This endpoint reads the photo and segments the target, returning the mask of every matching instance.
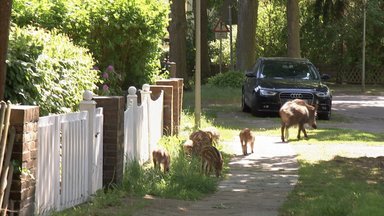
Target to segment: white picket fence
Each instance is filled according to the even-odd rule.
[[[163,129],[163,91],[161,91],[159,98],[155,100],[151,100],[151,93],[149,84],[144,84],[140,92],[141,98],[141,103],[139,106],[137,102],[136,88],[131,86],[128,90],[127,101],[127,108],[124,114],[124,156],[125,154],[124,165],[129,161],[136,160],[143,163],[151,159],[151,151],[156,148],[159,141],[162,135]]]
[[[80,105],[81,112],[40,117],[38,125],[38,159],[35,196],[36,200],[36,213],[40,215],[46,214],[53,210],[60,211],[87,201],[92,194],[102,188],[103,170],[103,108],[96,108],[96,102],[92,100],[92,93],[85,91],[83,100]],[[141,105],[137,104],[136,87],[130,87],[127,99],[127,108],[124,114],[124,166],[128,160],[138,160],[141,164],[151,159],[151,152],[157,145],[162,135],[163,127],[163,90],[158,99],[152,101],[150,87],[147,83],[140,92],[141,98]]]
[[[85,101],[81,102],[80,108],[81,112],[40,117],[38,125],[38,159],[35,196],[36,200],[36,214],[45,214],[52,210],[62,210],[84,202],[88,200],[90,195],[94,193],[102,187],[102,161],[103,153],[102,149],[103,125],[103,113],[102,108],[95,108],[96,103],[90,100],[91,97],[84,95]]]

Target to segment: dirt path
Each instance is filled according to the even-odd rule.
[[[146,208],[134,214],[136,215],[149,215],[154,216],[159,215],[182,215],[197,216],[208,215],[212,216],[231,215],[251,215],[270,216],[278,214],[278,210],[286,198],[287,194],[292,190],[297,180],[297,173],[298,165],[295,157],[297,157],[289,144],[277,142],[279,137],[262,137],[258,136],[255,148],[255,153],[246,156],[242,156],[239,148],[239,140],[235,137],[232,142],[222,143],[233,147],[237,155],[230,162],[230,172],[227,178],[220,183],[218,191],[214,194],[196,202],[181,201],[168,199],[152,199],[151,208]]]

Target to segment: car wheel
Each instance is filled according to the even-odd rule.
[[[331,111],[329,111],[329,112],[321,114],[318,115],[319,119],[324,120],[330,120],[331,116]]]
[[[251,110],[249,106],[245,103],[245,98],[244,93],[242,90],[242,94],[241,107],[243,112],[250,112]]]
[[[252,102],[251,108],[251,112],[253,116],[260,116],[262,114],[258,109],[257,99],[255,97]]]

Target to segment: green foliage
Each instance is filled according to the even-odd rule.
[[[258,21],[258,25],[256,31],[257,45],[256,56],[286,56],[287,50],[287,34],[286,21],[287,23],[286,14],[286,1],[275,0],[271,1],[259,1]]]
[[[160,68],[160,57],[162,40],[165,36],[169,10],[168,5],[162,1],[152,0],[129,0],[131,1],[121,0],[106,1],[98,0],[59,0],[51,1],[47,0],[43,1],[37,0],[16,0],[12,13],[14,22],[22,26],[29,24],[50,29],[56,28],[59,32],[67,34],[76,44],[87,47],[90,50],[97,61],[100,68],[106,68],[112,64],[122,79],[122,89],[126,89],[131,85],[140,86],[145,83],[152,83],[159,76]]]
[[[97,72],[92,69],[94,63],[93,59],[86,49],[73,45],[69,38],[54,31],[50,32],[32,27],[24,28],[13,26],[11,30],[9,44],[9,50],[7,64],[7,76],[5,98],[13,103],[21,103],[25,105],[40,105],[40,115],[45,115],[49,113],[58,113],[67,112],[71,110],[77,110],[78,105],[81,100],[84,90],[94,90],[98,81]]]
[[[58,28],[63,27],[65,17],[67,12],[67,8],[64,1],[60,0],[14,0],[12,7],[12,21],[19,26],[33,25],[41,27],[48,29]]]
[[[208,78],[208,84],[211,85],[219,87],[224,87],[241,88],[242,85],[244,80],[244,75],[242,72],[236,71],[228,71],[230,72],[220,73],[215,75],[215,76]]]
[[[87,41],[88,46],[100,63],[101,67],[111,64],[113,64],[117,71],[121,73],[123,81],[122,89],[126,89],[130,85],[140,85],[146,82],[152,82],[158,73],[160,66],[161,42],[165,34],[167,22],[168,10],[168,6],[154,0],[145,0],[147,1],[134,0],[130,1],[120,0],[106,2],[96,1],[90,12],[90,36]]]

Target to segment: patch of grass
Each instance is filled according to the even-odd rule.
[[[365,90],[363,93],[361,86],[362,85],[343,84],[343,85],[332,83],[327,83],[327,84],[331,89],[332,90],[334,95],[350,94],[355,95],[359,94],[370,95],[383,95],[384,93],[384,86],[382,85],[367,85],[365,86]]]
[[[128,164],[124,177],[122,188],[124,190],[131,194],[138,196],[142,196],[146,194],[168,198],[174,198],[186,200],[195,200],[201,198],[203,195],[211,193],[215,191],[217,187],[218,179],[212,177],[208,177],[201,174],[200,165],[200,160],[193,158],[187,158],[182,151],[179,151],[178,155],[171,158],[171,167],[169,173],[165,174],[158,170],[153,169],[152,164],[147,164],[147,166],[142,166],[137,162],[134,161]]]
[[[331,215],[335,216],[354,215],[384,215],[384,208],[382,204],[384,201],[384,171],[381,166],[384,162],[384,158],[353,158],[335,157],[333,160],[320,162],[315,164],[308,163],[304,161],[300,161],[299,180],[295,188],[288,197],[287,203],[285,202],[280,211],[280,215],[287,216],[293,215],[298,216],[304,216],[308,215],[315,216]]]
[[[302,140],[297,140],[296,135],[297,137],[297,128],[289,128],[289,137],[290,135],[289,142],[292,144],[298,143],[311,144],[359,144],[363,143],[369,145],[382,145],[382,141],[384,140],[384,134],[380,133],[373,133],[356,130],[349,129],[333,128],[325,128],[313,130],[306,130],[309,137],[308,139],[303,138],[303,134],[301,133]],[[269,132],[271,134],[280,135],[280,129],[276,129]]]
[[[214,86],[208,85],[204,85],[202,86],[201,87],[201,102],[203,107],[208,106],[231,104],[238,104],[240,107],[241,101],[241,88],[234,88],[228,87],[222,88]],[[183,95],[183,107],[189,109],[194,109],[195,101],[195,92],[192,90],[188,91],[185,91]]]

